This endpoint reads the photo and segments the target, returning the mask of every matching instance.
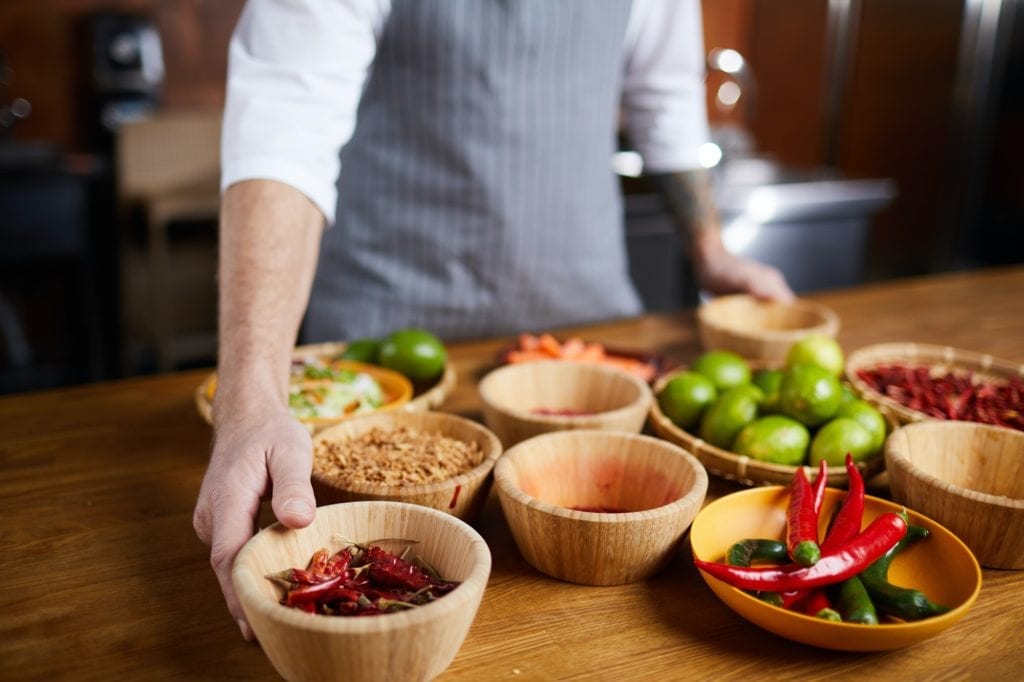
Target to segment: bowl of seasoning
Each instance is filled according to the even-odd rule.
[[[618,585],[645,579],[662,568],[671,558],[706,496],[708,477],[703,467],[691,454],[666,441],[637,434],[594,430],[546,433],[527,440],[508,450],[495,467],[495,483],[503,512],[521,555],[536,569],[558,579],[586,585]]]
[[[611,366],[571,361],[551,360],[506,365],[491,371],[480,381],[478,389],[482,404],[485,423],[499,438],[506,448],[530,437],[549,432],[567,430],[605,430],[637,433],[641,430],[653,399],[649,384],[638,375]]]
[[[467,635],[484,593],[491,566],[491,556],[485,541],[469,525],[451,515],[422,506],[386,501],[366,501],[320,507],[311,526],[290,530],[276,523],[256,534],[239,552],[232,571],[233,586],[256,638],[280,676],[290,680],[423,680],[435,678],[450,665]]]
[[[955,533],[972,551],[984,567],[1006,569],[1024,569],[1024,432],[994,426],[958,421],[926,421],[906,425],[896,430],[886,444],[885,455],[893,499],[931,516]]]
[[[319,504],[328,504],[358,500],[393,500],[428,506],[468,520],[475,517],[487,496],[495,463],[502,452],[501,443],[495,435],[482,425],[456,415],[438,412],[414,412],[394,411],[352,418],[319,433],[313,438],[313,460],[312,483]]]
[[[939,634],[961,620],[976,600],[982,585],[981,569],[969,549],[950,531],[934,520],[887,500],[865,495],[853,538],[832,549],[826,549],[829,523],[838,507],[845,504],[846,490],[823,488],[817,530],[822,543],[822,559],[808,568],[799,568],[785,555],[792,488],[788,486],[766,486],[733,493],[712,501],[696,516],[689,536],[694,559],[718,565],[699,569],[707,585],[726,606],[751,623],[782,637],[821,648],[848,651],[882,651],[910,646]],[[857,623],[843,605],[843,582],[828,581],[811,589],[786,585],[786,591],[776,591],[775,579],[810,579],[810,572],[848,571],[845,565],[876,549],[884,554],[897,545],[882,541],[882,535],[892,529],[884,520],[906,513],[904,538],[914,542],[900,547],[884,562],[849,571],[871,593],[852,596],[849,607],[862,612],[871,607],[876,623],[859,615]],[[736,587],[724,570],[742,570],[753,565],[762,581],[760,590]],[[816,597],[822,598],[836,620],[826,618]],[[781,545],[778,556],[771,556],[771,545]],[[848,549],[848,555],[834,556]]]

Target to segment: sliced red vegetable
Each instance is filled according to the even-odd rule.
[[[815,494],[808,481],[803,468],[799,467],[796,471],[791,489],[787,515],[787,538],[786,543],[789,554],[793,561],[802,566],[812,566],[819,560],[821,553],[817,541],[818,514],[815,508]]]
[[[898,514],[888,512],[879,516],[862,532],[843,547],[825,554],[812,566],[787,565],[782,567],[740,567],[695,559],[695,563],[700,569],[732,586],[748,590],[783,592],[834,584],[859,573],[881,556],[906,534],[907,524]]]
[[[849,481],[849,489],[844,501],[821,547],[821,552],[826,553],[840,548],[860,533],[863,521],[865,486],[861,475],[853,461],[852,456],[848,453],[846,457],[846,465]]]

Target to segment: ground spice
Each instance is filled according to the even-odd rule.
[[[402,427],[392,429],[373,428],[358,436],[338,441],[319,441],[314,450],[314,466],[320,473],[332,477],[342,485],[384,485],[391,486],[414,485],[446,480],[470,470],[481,463],[484,455],[477,443],[458,440],[436,432],[428,432]]]

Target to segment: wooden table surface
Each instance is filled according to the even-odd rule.
[[[0,679],[273,679],[277,676],[258,645],[244,642],[225,608],[203,544],[193,534],[190,516],[206,463],[211,431],[195,412],[191,394],[205,372],[189,372],[0,398],[0,561],[4,585],[0,593]],[[476,525],[493,549],[493,573],[481,607],[462,649],[441,680],[647,679],[862,676],[872,679],[987,679],[1019,677],[1024,661],[1024,572],[986,570],[978,602],[960,623],[936,637],[911,648],[880,654],[852,654],[820,650],[776,637],[735,615],[710,592],[687,557],[687,545],[664,571],[647,581],[619,587],[583,587],[560,582],[533,571],[518,555],[493,496]],[[847,351],[878,342],[901,340],[953,345],[1024,363],[1024,266],[888,282],[809,296],[836,309],[843,322],[839,340]],[[665,354],[684,363],[700,352],[692,310],[588,327],[577,332],[608,345]],[[443,409],[480,419],[475,386],[508,338],[454,345],[449,349],[461,383]],[[735,485],[713,478],[709,498],[737,490]]]

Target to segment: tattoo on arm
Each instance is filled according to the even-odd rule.
[[[685,241],[693,242],[709,231],[717,232],[719,228],[719,217],[713,199],[709,174],[704,168],[670,173],[655,174],[650,176],[661,193]]]

